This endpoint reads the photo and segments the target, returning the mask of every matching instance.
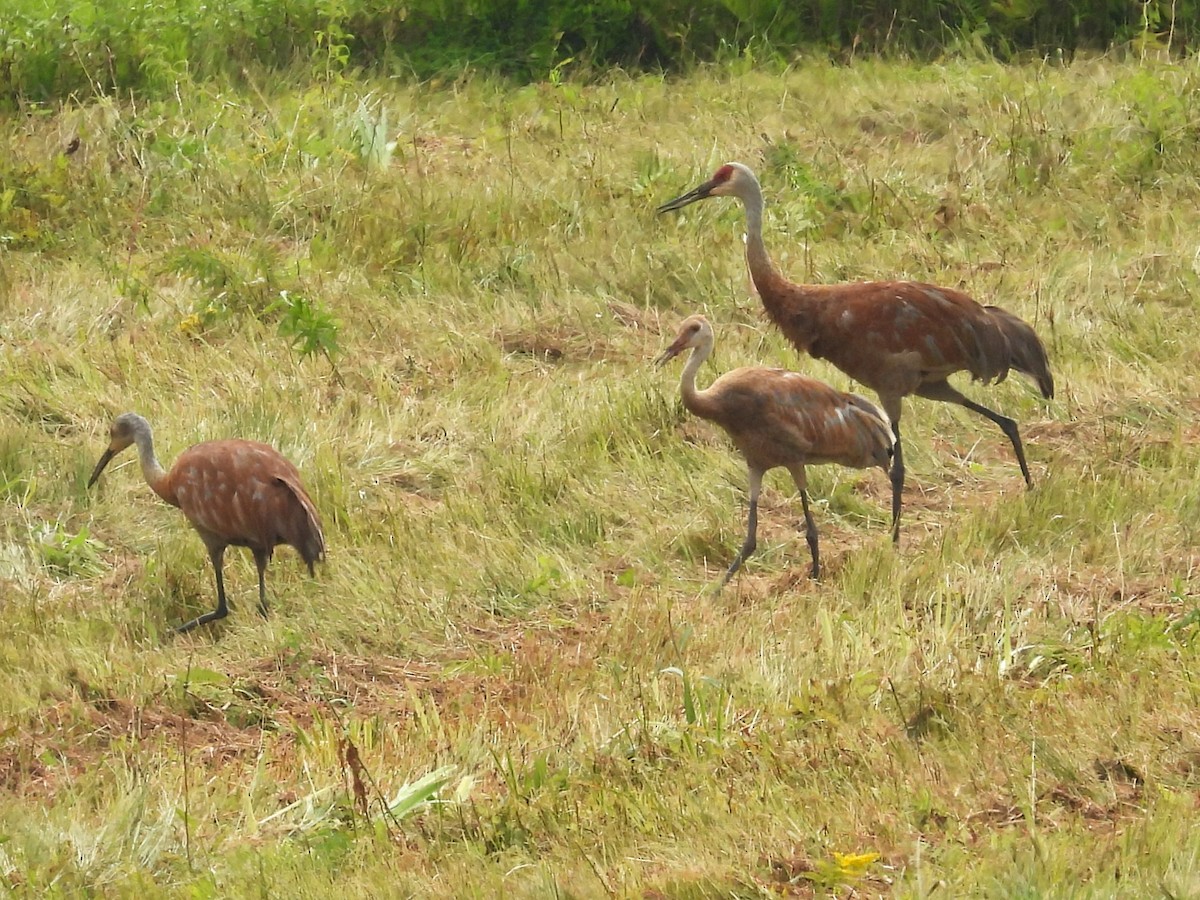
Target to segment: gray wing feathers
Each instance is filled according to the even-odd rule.
[[[1009,366],[1021,372],[1033,380],[1045,398],[1050,399],[1054,397],[1054,381],[1049,369],[1047,356],[1044,345],[1031,326],[1023,320],[999,307],[993,306],[983,307],[1003,333],[1008,343],[1010,352]]]
[[[325,559],[325,543],[319,516],[314,504],[298,481],[286,476],[278,475],[276,479],[289,490],[299,506],[289,525],[290,534],[284,535],[287,542],[297,549],[307,564],[311,575],[314,562]]]

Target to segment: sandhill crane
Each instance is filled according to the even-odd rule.
[[[746,461],[749,474],[749,502],[748,529],[745,542],[720,584],[722,588],[756,548],[757,506],[764,474],[772,468],[787,467],[800,493],[806,524],[806,539],[811,553],[813,579],[820,576],[818,533],[807,499],[806,465],[831,462],[855,468],[881,467],[886,473],[894,442],[886,415],[874,405],[858,395],[838,391],[820,381],[784,369],[760,367],[740,367],[721,376],[705,390],[697,391],[694,376],[713,350],[714,336],[710,323],[701,314],[685,318],[673,343],[656,360],[660,366],[686,349],[693,348],[680,380],[683,405],[696,416],[715,422],[725,430]]]
[[[324,558],[324,538],[316,508],[304,489],[297,468],[271,447],[261,443],[238,439],[203,442],[186,449],[167,473],[155,457],[150,424],[140,415],[126,412],[115,419],[110,430],[110,444],[97,463],[87,485],[91,488],[113,456],[132,444],[136,445],[145,482],[166,502],[181,509],[206,546],[215,571],[218,600],[217,608],[177,627],[179,633],[227,616],[228,608],[223,580],[223,556],[227,545],[246,547],[252,551],[258,571],[260,613],[267,615],[264,575],[276,545],[293,545],[314,575],[314,562]]]
[[[790,282],[778,272],[766,251],[762,236],[763,197],[758,179],[747,166],[735,162],[722,165],[709,180],[659,207],[660,214],[710,197],[733,196],[743,202],[746,218],[746,257],[751,276],[768,316],[798,350],[828,360],[854,380],[875,390],[891,422],[895,440],[892,470],[892,540],[898,542],[901,502],[905,473],[899,427],[902,397],[910,394],[960,405],[995,422],[1010,440],[1027,485],[1032,484],[1016,422],[966,398],[946,381],[949,375],[965,370],[984,383],[1003,381],[1011,367],[1031,377],[1047,400],[1053,397],[1054,386],[1043,344],[1028,324],[997,306],[984,306],[959,291],[911,281],[871,282],[811,286]]]

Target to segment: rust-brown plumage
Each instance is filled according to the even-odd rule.
[[[876,391],[896,436],[892,472],[893,540],[898,540],[904,469],[899,426],[902,398],[910,394],[960,405],[995,422],[1010,439],[1027,485],[1031,480],[1016,422],[966,398],[946,380],[960,370],[985,383],[1002,381],[1011,368],[1030,376],[1045,398],[1053,398],[1054,385],[1043,344],[1028,324],[997,306],[983,306],[959,291],[917,282],[870,282],[833,285],[807,285],[790,282],[775,269],[762,239],[763,196],[754,172],[738,162],[721,166],[711,179],[659,208],[659,212],[678,209],[707,197],[732,196],[743,202],[747,223],[746,252],[749,271],[769,318],[800,351],[828,360],[852,378]]]
[[[276,545],[289,544],[298,551],[313,575],[315,562],[324,558],[324,538],[317,510],[302,485],[298,469],[274,449],[258,442],[234,439],[203,442],[184,450],[168,474],[155,458],[151,429],[146,419],[134,413],[125,413],[115,419],[110,430],[110,443],[94,469],[87,486],[92,487],[110,460],[127,446],[136,445],[145,481],[166,502],[181,509],[206,545],[215,571],[218,602],[216,609],[178,626],[179,633],[227,616],[228,608],[223,580],[223,554],[228,545],[250,548],[258,570],[260,612],[266,616],[265,571]]]
[[[722,375],[705,390],[696,390],[695,374],[712,352],[714,337],[710,323],[701,315],[693,315],[683,321],[674,341],[658,359],[661,365],[689,347],[693,351],[680,380],[684,406],[696,415],[715,423],[726,431],[746,461],[749,473],[749,509],[747,538],[721,583],[722,587],[756,548],[757,505],[765,472],[776,467],[787,467],[800,493],[806,524],[806,538],[812,558],[812,577],[820,577],[818,533],[809,507],[805,465],[831,462],[854,468],[880,467],[887,471],[893,440],[887,417],[875,406],[858,395],[838,391],[820,381],[784,369],[760,367],[742,367]]]

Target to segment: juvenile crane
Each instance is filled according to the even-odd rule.
[[[820,577],[818,532],[809,507],[805,465],[831,462],[855,468],[881,467],[886,472],[892,452],[893,437],[886,415],[859,395],[840,392],[817,380],[782,368],[742,367],[722,375],[705,390],[697,390],[694,376],[712,352],[714,340],[713,328],[702,315],[693,315],[684,320],[673,343],[661,354],[657,361],[660,366],[687,349],[693,349],[680,380],[683,405],[694,414],[724,428],[746,461],[749,475],[749,507],[747,536],[740,551],[721,581],[722,588],[756,548],[757,506],[764,474],[772,468],[787,467],[800,493],[812,563],[811,576]]]
[[[956,403],[994,422],[1010,440],[1027,485],[1032,483],[1016,422],[968,399],[946,381],[950,375],[965,370],[977,381],[999,383],[1012,368],[1030,377],[1047,400],[1053,397],[1054,386],[1043,344],[1028,323],[998,307],[981,305],[960,291],[912,281],[868,282],[831,285],[809,285],[790,282],[778,272],[765,248],[762,235],[763,197],[758,179],[746,165],[734,162],[721,166],[709,180],[658,208],[661,214],[710,197],[733,196],[743,202],[746,218],[746,258],[751,275],[768,317],[799,351],[827,360],[856,381],[876,391],[896,437],[892,470],[892,539],[898,542],[902,494],[905,475],[900,433],[901,399],[911,394],[934,400]]]
[[[90,489],[111,459],[130,445],[136,445],[145,482],[166,502],[181,509],[206,546],[215,571],[218,600],[217,608],[177,627],[180,634],[229,614],[223,579],[223,555],[228,545],[250,548],[258,570],[259,612],[267,614],[264,575],[276,545],[291,544],[301,555],[313,576],[315,562],[324,558],[324,538],[317,510],[303,487],[297,468],[271,447],[261,443],[239,439],[203,442],[187,449],[178,458],[168,474],[155,457],[150,424],[140,415],[126,412],[115,419],[110,430],[110,443],[98,462],[87,484]]]

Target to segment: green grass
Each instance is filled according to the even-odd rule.
[[[93,100],[2,120],[0,139],[0,883],[17,894],[350,895],[709,897],[839,893],[965,896],[1192,895],[1200,890],[1198,659],[1197,249],[1193,209],[1200,112],[1196,64],[1083,58],[1067,66],[972,63],[710,68],[681,80],[614,74],[593,84],[507,85],[480,75],[446,83],[265,81],[246,90],[194,84],[168,100]],[[768,198],[767,244],[795,279],[919,278],[961,288],[1027,318],[1047,340],[1059,394],[1047,404],[1020,378],[966,392],[1020,421],[1036,484],[1026,492],[1006,438],[982,419],[938,403],[906,401],[907,510],[899,549],[888,541],[888,485],[883,474],[818,467],[810,475],[827,576],[810,583],[798,504],[785,474],[767,478],[758,551],[719,598],[710,592],[744,536],[745,470],[723,435],[681,410],[676,368],[650,365],[684,314],[705,311],[719,332],[707,378],[740,364],[786,365],[848,388],[841,373],[796,353],[762,319],[741,258],[740,211],[715,202],[666,218],[652,210],[733,158],[756,167]],[[174,638],[170,626],[215,604],[208,557],[180,513],[152,496],[130,454],[85,489],[113,416],[131,409],[151,420],[164,463],[198,440],[234,435],[269,441],[297,464],[325,520],[330,558],[312,582],[287,548],[267,574],[271,619],[257,617],[250,554],[231,549],[225,571],[234,609],[226,623]],[[435,799],[385,814],[382,804],[433,772]]]

